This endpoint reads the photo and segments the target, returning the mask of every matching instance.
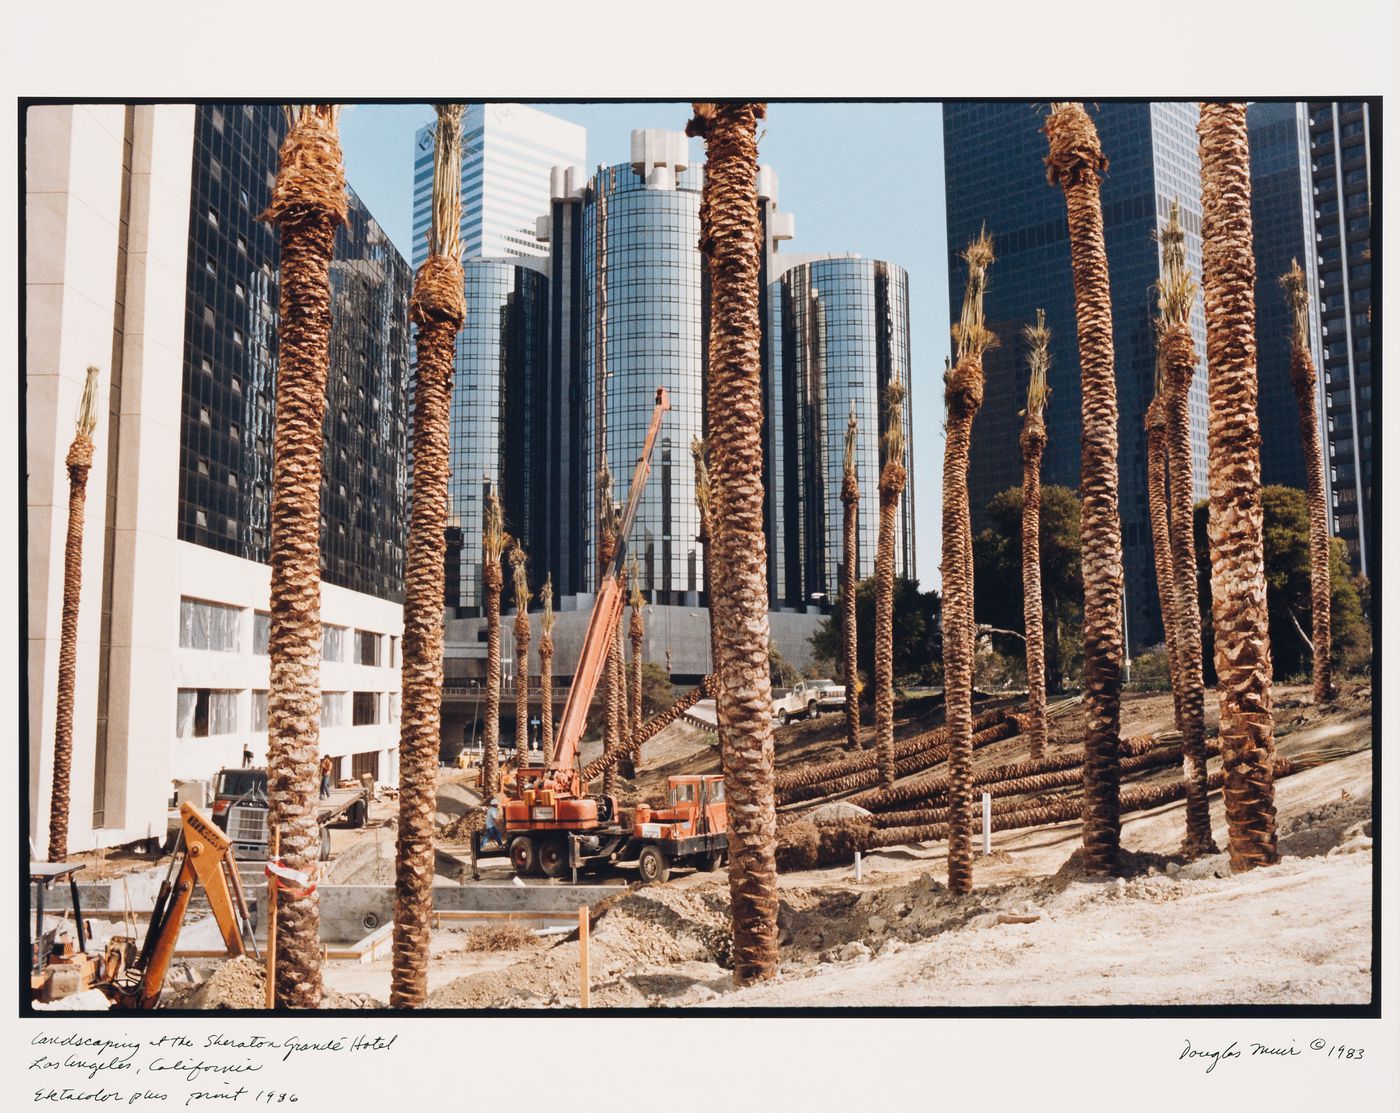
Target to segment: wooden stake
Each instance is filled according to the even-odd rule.
[[[271,1011],[275,1005],[275,965],[277,926],[277,880],[275,876],[269,876],[268,887],[268,934],[265,1007]],[[280,846],[279,831],[275,825],[270,825],[270,858],[275,860],[279,854]]]
[[[580,905],[578,910],[579,922],[580,970],[580,1008],[589,1009],[589,910],[587,905]]]
[[[985,791],[982,795],[982,830],[983,856],[989,856],[991,852],[991,835],[992,831],[991,808],[991,794]]]

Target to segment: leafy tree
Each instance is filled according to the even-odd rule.
[[[917,579],[896,578],[894,582],[893,622],[893,673],[897,684],[930,683],[938,678],[941,658],[940,632],[941,600],[937,590],[920,591]],[[867,703],[873,696],[873,686],[867,679],[873,676],[876,583],[873,577],[860,582],[857,588],[856,603],[859,671],[867,680],[861,694]],[[839,595],[832,613],[811,638],[813,656],[819,660],[842,661],[843,611]],[[851,678],[843,678],[848,685]]]
[[[666,709],[676,702],[676,692],[664,667],[653,662],[644,662],[642,666],[642,717],[643,721],[662,710]]]
[[[1047,689],[1057,691],[1078,669],[1082,645],[1078,630],[1082,617],[1083,589],[1081,566],[1079,499],[1071,489],[1048,484],[1041,488],[1040,542],[1042,583],[1045,617]],[[974,540],[975,615],[977,623],[1024,633],[1021,518],[1023,489],[1014,486],[994,496],[987,505],[989,524]],[[1024,652],[1021,640],[1001,637],[1003,651],[1009,648],[1005,643],[1013,640],[1016,653]]]
[[[1281,486],[1267,486],[1260,489],[1264,520],[1264,555],[1273,673],[1276,678],[1309,674],[1312,664],[1311,652],[1299,630],[1310,632],[1311,592],[1307,495],[1302,490]],[[1350,569],[1341,540],[1331,539],[1331,652],[1334,665],[1346,672],[1368,667],[1371,651],[1368,580]],[[1194,514],[1202,618],[1204,667],[1207,683],[1216,683],[1209,556],[1206,530],[1208,503],[1197,504]]]

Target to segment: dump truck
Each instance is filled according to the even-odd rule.
[[[268,772],[266,768],[237,767],[220,769],[214,781],[213,821],[231,838],[234,856],[239,859],[266,859],[268,854],[267,797]],[[330,856],[330,828],[334,826],[365,827],[373,794],[373,781],[366,774],[356,786],[347,788],[334,787],[329,798],[317,802],[317,820],[320,832],[320,856],[323,861]]]

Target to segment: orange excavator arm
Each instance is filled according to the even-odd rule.
[[[234,905],[234,895],[241,897],[228,837],[187,802],[181,805],[184,858],[166,904],[159,900],[141,954],[139,981],[133,992],[123,993],[122,1004],[141,1009],[154,1008],[158,1002],[196,882],[202,885],[230,956],[244,955],[245,949]]]
[[[625,556],[627,542],[651,467],[651,456],[664,414],[670,407],[668,391],[660,386],[656,393],[655,405],[642,450],[634,470],[626,504],[619,528],[617,548],[610,564],[603,571],[590,620],[562,717],[556,732],[556,742],[549,769],[556,781],[573,773],[580,741],[583,735],[587,714],[603,672],[612,636],[623,609],[623,597],[617,574]]]

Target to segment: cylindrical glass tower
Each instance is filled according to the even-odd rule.
[[[861,495],[858,522],[857,577],[873,576],[878,530],[878,483],[883,454],[887,386],[896,377],[909,389],[911,382],[907,272],[884,261],[834,256],[795,264],[771,285],[770,359],[773,370],[769,409],[773,426],[782,430],[782,443],[770,446],[780,456],[769,506],[775,604],[802,605],[833,602],[839,588],[843,541],[844,436],[853,403],[858,424],[856,466]],[[896,537],[896,575],[914,576],[913,487],[911,401],[906,397],[904,411],[907,481],[900,501]]]
[[[699,545],[690,439],[703,435],[705,344],[699,228],[700,171],[685,164],[684,142],[665,147],[668,157],[600,169],[588,186],[582,216],[582,420],[579,468],[584,487],[585,585],[597,589],[597,474],[604,452],[613,476],[614,501],[623,504],[653,410],[656,388],[666,386],[671,402],[652,457],[652,469],[628,544],[638,559],[642,589],[652,603],[694,605],[704,587],[703,555]]]

